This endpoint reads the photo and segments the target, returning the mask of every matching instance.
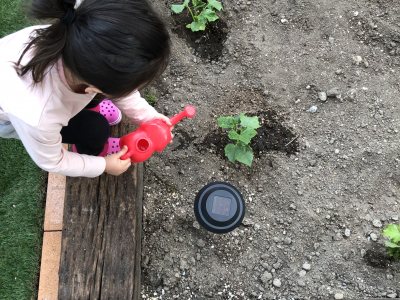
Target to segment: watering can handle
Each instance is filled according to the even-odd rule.
[[[121,160],[125,160],[130,158],[133,154],[133,150],[129,150],[127,153],[120,157]]]

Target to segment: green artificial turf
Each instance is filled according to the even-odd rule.
[[[0,259],[0,299],[33,299],[37,297],[37,289],[40,264],[43,225],[46,173],[37,167],[31,159],[20,141],[12,139],[0,139]]]
[[[43,228],[45,183],[47,176],[45,172],[39,169],[31,159],[20,141],[13,139],[0,139],[0,300],[14,300],[37,299],[38,278],[39,274]],[[20,11],[21,0],[0,0],[0,38],[18,30],[31,25]]]
[[[24,0],[0,0],[0,38],[4,36],[19,30],[25,27],[33,25],[34,23],[28,20],[22,12],[21,6],[27,2]]]

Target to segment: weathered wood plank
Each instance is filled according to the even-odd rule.
[[[142,217],[143,164],[136,164],[123,174],[117,177],[104,174],[97,178],[73,178],[67,177],[66,192],[64,210],[62,243],[59,276],[59,300],[82,299],[140,299],[140,270]],[[130,122],[124,119],[122,123],[112,128],[112,136],[119,137],[134,130]]]

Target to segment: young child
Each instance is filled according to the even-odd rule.
[[[153,119],[159,119],[171,125],[167,117],[158,113],[139,95],[138,90],[144,87],[163,72],[168,63],[170,52],[170,42],[169,35],[163,23],[145,0],[84,0],[78,7],[74,0],[33,0],[31,8],[31,16],[42,21],[51,21],[49,25],[29,27],[0,39],[0,78],[1,86],[0,109],[0,138],[19,138],[36,165],[49,172],[71,176],[97,177],[104,172],[114,175],[119,175],[127,170],[131,164],[130,160],[121,160],[120,157],[127,152],[126,146],[119,152],[118,139],[109,138],[110,132],[109,126],[117,124],[121,119],[121,112],[137,125]],[[60,143],[74,144],[74,152],[67,152]]]

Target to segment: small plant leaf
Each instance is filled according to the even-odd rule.
[[[218,10],[219,11],[221,11],[223,8],[221,2],[214,0],[208,0],[208,2],[209,6],[210,6]]]
[[[255,129],[249,128],[248,127],[242,130],[241,131],[239,135],[236,131],[231,130],[228,135],[229,138],[235,140],[239,140],[246,144],[249,144],[251,139],[257,134],[257,131],[253,130]]]
[[[240,118],[246,114],[246,112],[242,112],[244,113],[239,114],[235,119],[238,125],[240,122]]]
[[[201,14],[209,21],[211,22],[215,21],[220,18],[216,15],[216,13],[212,9],[206,8],[208,9],[204,9]]]
[[[388,247],[393,248],[400,248],[400,245],[398,245],[394,243],[387,241],[385,241],[385,245]]]
[[[186,27],[187,28],[191,28],[191,24],[187,24]]]
[[[218,122],[220,127],[223,128],[234,128],[237,124],[235,118],[234,118],[230,116],[228,117],[221,117],[217,119]]]
[[[237,145],[232,144],[228,144],[225,148],[225,154],[232,163],[233,163],[237,160],[249,166],[251,166],[253,158],[253,155],[252,150],[250,146],[243,143],[243,142],[239,141]]]
[[[205,5],[207,4],[205,3],[200,0],[192,0],[194,10],[195,10]]]
[[[259,128],[260,127],[259,123],[258,118],[257,116],[251,117],[241,116],[240,119],[240,125],[244,127],[249,127],[255,129]]]
[[[205,30],[205,24],[204,24],[199,21],[195,22],[195,21],[190,24],[191,31],[192,30],[194,32],[201,30]]]
[[[235,163],[236,159],[235,160],[236,150],[236,145],[232,144],[228,144],[225,148],[225,154],[232,163]]]
[[[386,229],[381,232],[382,235],[388,236],[391,240],[391,242],[396,243],[400,241],[400,232],[398,228],[399,227],[394,224],[391,224],[387,225]]]
[[[185,6],[186,5],[172,5],[171,7],[172,11],[176,13],[177,14],[181,13],[184,10]]]

